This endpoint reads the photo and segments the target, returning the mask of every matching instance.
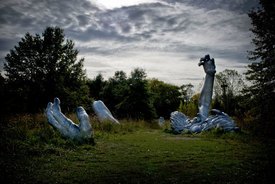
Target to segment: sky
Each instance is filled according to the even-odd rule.
[[[252,8],[258,7],[258,0],[128,0],[4,0],[0,0],[0,68],[3,73],[4,58],[8,54],[27,32],[34,34],[40,34],[49,26],[57,26],[63,29],[67,38],[73,40],[79,52],[78,58],[85,58],[84,66],[88,77],[92,79],[99,74],[103,75],[104,79],[114,76],[115,71],[125,71],[128,76],[134,68],[141,68],[145,70],[148,78],[156,78],[165,82],[177,85],[192,83],[195,87],[200,85],[205,75],[202,68],[197,66],[199,59],[208,53],[215,60],[217,73],[227,69],[233,69],[241,73],[245,72],[250,62],[247,58],[247,51],[253,50],[250,20],[247,14]]]

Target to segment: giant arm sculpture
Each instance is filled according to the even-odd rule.
[[[91,125],[88,114],[86,112],[83,107],[78,107],[76,113],[77,113],[77,117],[80,123],[78,124],[75,123],[64,115],[61,111],[60,104],[60,100],[57,98],[55,98],[53,103],[51,102],[48,103],[45,113],[49,123],[51,125],[60,132],[63,136],[71,139],[80,141],[87,140],[92,138],[93,140],[93,133]],[[109,110],[102,101],[98,100],[100,101],[95,101],[92,106],[94,110],[100,121],[110,121],[119,124],[119,122],[114,118]]]
[[[239,129],[235,125],[234,121],[225,113],[215,109],[212,110],[213,115],[208,116],[212,98],[213,90],[214,79],[216,71],[215,68],[215,63],[213,57],[211,60],[209,55],[204,56],[206,57],[200,59],[199,66],[202,65],[206,74],[204,83],[201,92],[199,100],[199,111],[198,116],[191,120],[186,116],[182,113],[177,111],[171,113],[170,119],[171,125],[172,130],[176,133],[181,133],[184,131],[188,131],[194,133],[196,133],[218,127],[223,129],[226,131],[233,131]]]
[[[202,65],[206,74],[204,83],[201,92],[199,100],[199,116],[201,121],[205,121],[208,116],[208,114],[211,103],[213,91],[214,77],[216,72],[215,67],[215,63],[213,57],[211,60],[209,55],[204,56],[206,57],[200,59],[200,61],[198,65],[200,66]]]

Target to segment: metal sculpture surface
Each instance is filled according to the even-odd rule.
[[[60,132],[63,136],[71,139],[80,141],[85,140],[87,140],[93,138],[93,133],[91,124],[89,118],[88,114],[86,112],[83,107],[78,107],[76,111],[77,117],[80,123],[78,124],[74,123],[71,119],[67,118],[61,111],[60,104],[60,100],[57,98],[55,98],[53,103],[51,102],[48,103],[45,113],[49,123],[51,125]],[[102,101],[95,101],[92,106],[94,110],[100,121],[109,121],[120,124],[119,123],[115,118],[114,118],[109,110]]]
[[[216,71],[215,62],[213,58],[211,60],[209,55],[204,56],[206,57],[200,59],[199,66],[203,66],[204,70],[206,74],[204,83],[201,92],[199,100],[199,112],[195,118],[191,120],[186,116],[182,113],[177,111],[171,113],[170,119],[171,125],[172,130],[176,133],[181,133],[184,131],[188,131],[193,133],[197,133],[214,128],[221,128],[227,131],[233,131],[238,129],[235,124],[233,120],[225,113],[215,109],[211,111],[213,115],[209,116],[209,110],[211,103],[212,98],[213,90],[214,79]]]
[[[199,111],[196,117],[191,120],[186,116],[182,113],[177,111],[171,113],[170,121],[172,130],[176,133],[181,133],[184,131],[188,131],[194,133],[196,133],[218,127],[223,129],[226,131],[232,131],[238,129],[235,125],[234,121],[225,113],[215,109],[212,110],[212,115],[208,116],[209,114],[209,110],[212,98],[215,73],[216,74],[214,58],[210,59],[209,55],[204,56],[206,57],[200,59],[199,66],[203,66],[204,70],[206,74],[205,79],[199,100]],[[49,102],[46,111],[46,115],[49,123],[55,128],[64,136],[71,139],[80,140],[84,140],[92,138],[93,133],[88,114],[86,112],[83,107],[78,107],[76,113],[80,123],[76,124],[71,120],[64,115],[61,111],[60,105],[60,101],[58,98],[54,98],[54,103]],[[118,120],[114,118],[109,110],[101,100],[93,102],[92,106],[97,116],[100,121],[110,121],[114,123],[119,124]]]
[[[114,118],[112,114],[109,110],[101,100],[97,100],[99,101],[94,101],[92,106],[97,116],[100,121],[111,121],[111,122],[119,124],[118,120]]]
[[[83,107],[78,107],[76,111],[77,117],[80,123],[78,125],[64,115],[61,111],[60,105],[60,101],[58,98],[54,98],[54,103],[49,102],[46,109],[46,115],[49,123],[55,128],[65,137],[79,141],[92,138],[93,134],[88,114],[86,112]]]

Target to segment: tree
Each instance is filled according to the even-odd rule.
[[[193,87],[195,87],[190,83],[188,84],[184,84],[180,86],[180,90],[179,90],[181,95],[180,106],[179,104],[178,111],[179,111],[190,117],[195,117],[197,113],[198,106],[198,102],[197,104],[194,99],[195,99],[197,95],[194,95]]]
[[[0,112],[0,121],[1,123],[1,118],[3,118],[8,112],[8,98],[7,93],[6,80],[2,75],[0,72],[0,97],[1,101]]]
[[[231,115],[235,115],[237,111],[239,104],[238,97],[240,96],[243,89],[245,85],[241,74],[240,74],[235,70],[234,70],[227,69],[223,71],[216,74],[214,88],[214,95],[213,108],[216,108],[222,110]]]
[[[148,83],[146,79],[146,71],[140,68],[135,68],[131,73],[131,75],[128,80],[129,89],[129,93],[125,96],[124,97],[122,102],[117,105],[117,107],[123,108],[126,113],[126,110],[129,118],[138,119],[142,119],[151,120],[156,117],[156,115],[155,110],[152,103],[152,95],[149,90]]]
[[[150,92],[153,94],[153,104],[156,110],[156,112],[158,116],[162,116],[165,118],[169,118],[171,113],[172,112],[176,110],[179,106],[180,102],[180,98],[181,94],[179,91],[179,88],[180,87],[169,84],[163,82],[156,79],[149,80],[149,84],[148,82]]]
[[[181,98],[185,104],[186,103],[189,101],[190,101],[191,97],[194,95],[194,91],[193,90],[194,86],[190,83],[189,84],[185,84],[181,85],[179,90],[181,94]]]
[[[198,111],[199,101],[200,94],[198,93],[196,94],[194,94],[189,100],[184,102],[183,104],[182,100],[179,106],[178,110],[183,113],[187,116],[192,118],[197,116]]]
[[[17,46],[15,46],[5,58],[4,70],[6,71],[5,75],[6,75],[11,96],[15,99],[13,104],[17,104],[17,111],[28,111],[35,112],[46,107],[47,102],[52,100],[56,96],[62,99],[62,103],[69,111],[77,105],[83,104],[83,102],[88,102],[88,88],[84,85],[86,78],[85,72],[83,69],[84,58],[77,61],[78,50],[74,49],[74,44],[72,40],[65,40],[65,35],[62,29],[57,27],[47,27],[41,36],[37,34],[33,35],[26,33]],[[16,107],[12,110],[16,112]]]
[[[128,80],[125,72],[123,71],[116,71],[113,77],[108,80],[105,85],[102,91],[102,98],[104,102],[108,107],[115,115],[117,117],[121,118],[125,118],[128,110],[119,105],[128,94],[130,93],[129,90]]]
[[[251,111],[255,118],[255,121],[261,128],[257,131],[264,130],[264,134],[273,133],[275,129],[274,121],[275,97],[275,74],[274,76],[275,70],[275,2],[268,0],[260,0],[261,8],[255,9],[248,14],[252,22],[252,26],[251,30],[255,36],[252,41],[255,47],[253,51],[249,52],[249,59],[253,61],[248,67],[249,68],[246,74],[247,79],[251,82],[251,86],[247,88],[246,95],[249,99],[249,104],[251,104]]]
[[[215,79],[215,83],[214,90],[215,96],[222,96],[224,92],[222,86],[225,85],[226,85],[227,93],[231,94],[234,96],[240,95],[242,91],[245,84],[244,83],[242,75],[240,74],[235,70],[225,69],[224,71],[217,73]]]
[[[105,82],[103,77],[102,74],[98,74],[93,80],[88,80],[87,85],[88,83],[90,94],[90,96],[97,100],[102,99],[102,93],[103,89],[105,86],[106,84],[106,80]]]
[[[121,71],[117,71],[113,77],[109,79],[103,89],[102,93],[102,97],[104,102],[115,115],[117,117],[122,118],[139,119],[143,119],[150,120],[155,118],[155,110],[152,103],[152,95],[149,90],[148,86],[148,82],[146,79],[146,73],[143,69],[137,68],[131,72],[131,76],[127,78],[125,72]]]

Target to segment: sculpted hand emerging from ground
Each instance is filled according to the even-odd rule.
[[[60,132],[63,136],[71,139],[80,141],[85,140],[93,140],[93,133],[88,114],[86,112],[83,107],[78,107],[76,113],[77,113],[77,117],[80,123],[76,124],[71,120],[64,115],[61,111],[60,105],[60,101],[58,98],[54,98],[54,103],[49,102],[46,109],[46,115],[49,123]],[[118,124],[119,124],[118,120],[114,118],[110,111],[109,110],[101,100],[98,100],[93,102],[92,106],[100,122],[109,121]]]
[[[76,111],[77,115],[77,117],[80,123],[78,125],[76,124],[71,120],[66,117],[61,111],[60,105],[60,101],[58,98],[54,98],[54,103],[49,102],[46,109],[46,115],[49,123],[61,133],[62,135],[71,139],[80,141],[83,140],[88,140],[93,137],[92,132],[92,128],[90,123],[88,114],[86,112],[83,107],[78,107]]]

